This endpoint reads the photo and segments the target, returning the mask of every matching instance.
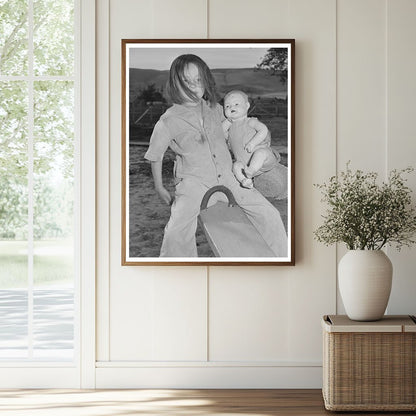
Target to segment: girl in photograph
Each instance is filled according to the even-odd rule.
[[[287,235],[278,210],[254,188],[250,189],[242,188],[232,172],[232,159],[225,140],[222,124],[224,119],[223,110],[216,100],[216,90],[213,75],[205,62],[196,55],[187,54],[176,57],[171,66],[166,90],[169,100],[174,104],[160,118],[154,128],[145,158],[150,161],[156,192],[165,203],[172,204],[170,218],[165,228],[160,257],[197,257],[196,237],[197,220],[203,195],[213,186],[223,185],[230,189],[239,205],[244,211],[251,222],[277,257],[287,257]],[[163,155],[169,146],[176,155],[174,173],[176,186],[174,200],[163,184],[162,171]],[[210,200],[210,204],[226,197],[217,192]]]

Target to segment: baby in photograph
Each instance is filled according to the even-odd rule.
[[[253,188],[253,178],[258,177],[264,173],[274,171],[272,177],[274,182],[273,187],[278,186],[277,195],[272,195],[280,199],[287,196],[287,168],[279,164],[280,155],[271,149],[271,135],[269,130],[266,125],[254,117],[248,117],[248,111],[250,104],[247,95],[242,91],[238,90],[234,90],[227,93],[224,98],[224,113],[226,118],[223,122],[223,129],[230,148],[234,156],[235,160],[233,164],[233,173],[242,186],[246,188]]]

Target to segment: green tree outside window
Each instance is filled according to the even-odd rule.
[[[75,89],[74,78],[74,2],[70,0],[0,0],[0,268],[9,270],[9,276],[6,280],[7,271],[3,274],[0,288],[24,284],[23,277],[9,265],[11,257],[16,255],[16,264],[21,262],[20,257],[25,255],[21,247],[26,247],[30,226],[35,242],[35,253],[37,241],[53,240],[56,244],[73,237],[74,195],[74,93]],[[28,223],[28,199],[31,191],[33,198],[33,224]],[[68,270],[67,277],[72,278],[72,265]],[[29,163],[29,153],[33,154],[33,161]],[[42,270],[36,270],[37,275],[42,275]],[[30,171],[32,178],[29,182]]]

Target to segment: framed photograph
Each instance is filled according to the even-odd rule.
[[[295,230],[295,148],[295,40],[140,40],[122,39],[122,265],[295,265]]]

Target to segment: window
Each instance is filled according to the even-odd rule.
[[[78,119],[77,115],[78,79],[76,68],[75,10],[76,2],[72,0],[0,0],[0,316],[0,360],[72,361],[74,357],[75,311],[75,288],[77,280],[75,247],[79,238],[77,229],[78,205],[77,153],[78,139]]]

